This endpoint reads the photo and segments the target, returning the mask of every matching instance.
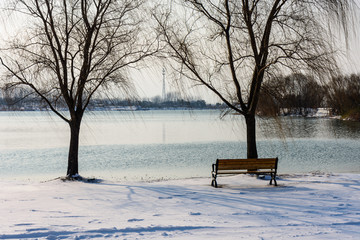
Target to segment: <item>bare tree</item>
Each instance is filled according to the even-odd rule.
[[[68,159],[67,178],[78,176],[78,158],[80,126],[85,111],[95,93],[102,90],[111,91],[110,89],[127,90],[131,89],[131,81],[127,78],[126,69],[156,51],[155,41],[151,42],[148,34],[143,31],[142,26],[143,18],[140,18],[139,8],[143,4],[143,0],[64,0],[60,1],[46,0],[13,0],[12,10],[18,14],[23,15],[28,23],[28,29],[22,29],[22,33],[8,45],[7,49],[2,49],[1,62],[7,72],[7,81],[6,88],[13,88],[19,86],[25,86],[44,100],[55,114],[69,124],[71,134]],[[62,112],[58,110],[59,104],[66,105],[68,112]]]
[[[308,0],[304,1],[294,0],[185,0],[176,5],[171,5],[172,11],[160,9],[155,15],[158,25],[158,30],[162,35],[168,50],[167,54],[173,61],[181,75],[191,80],[196,84],[205,86],[214,93],[228,106],[230,110],[245,117],[247,129],[247,158],[257,158],[255,117],[262,86],[264,82],[281,75],[295,73],[303,73],[317,78],[330,76],[336,69],[335,52],[333,46],[334,40],[331,36],[332,27],[347,33],[347,22],[352,5],[352,1],[334,0]],[[184,6],[183,11],[179,10],[180,6]]]
[[[327,90],[327,103],[329,107],[331,107],[334,114],[338,114],[345,118],[356,120],[360,121],[360,75],[353,74],[349,76],[340,76],[334,77],[327,83],[325,87]]]

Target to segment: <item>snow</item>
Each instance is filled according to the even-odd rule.
[[[198,178],[156,182],[125,182],[103,181],[92,183],[55,180],[44,182],[2,180],[0,194],[0,239],[176,239],[343,239],[358,239],[360,235],[360,174],[309,174],[305,175],[283,175],[278,178],[278,187],[270,186],[267,180],[245,175],[218,177],[219,188],[210,187],[210,178]]]
[[[330,113],[331,109],[327,108],[318,108],[315,114],[313,114],[313,117],[329,117],[330,115]]]

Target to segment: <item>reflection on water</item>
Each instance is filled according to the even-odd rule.
[[[246,156],[245,127],[240,116],[232,116],[219,120],[219,111],[147,111],[145,112],[96,112],[88,113],[83,123],[81,131],[80,170],[81,174],[104,178],[129,179],[139,180],[144,179],[162,179],[192,177],[209,177],[210,165],[218,158],[242,158]],[[360,172],[360,123],[328,119],[280,118],[276,120],[270,119],[258,119],[258,148],[260,157],[279,157],[279,173],[310,172],[316,171],[327,172]],[[19,178],[23,177],[40,178],[56,177],[65,174],[67,161],[67,148],[69,139],[68,126],[61,120],[51,114],[39,112],[0,112],[0,178]]]
[[[164,143],[165,145],[166,141],[166,125],[164,121],[162,124],[162,143]]]
[[[356,139],[360,139],[360,122],[344,121],[335,119],[317,118],[283,117],[276,120],[270,119],[262,119],[258,121],[262,132],[262,135],[269,138],[276,138],[280,137],[293,138],[307,138],[330,139],[347,138]]]
[[[233,141],[244,140],[244,130],[241,124],[238,126],[232,119],[219,120],[220,113],[216,111],[142,111],[140,112],[91,112],[86,114],[81,127],[80,144],[84,145],[142,144],[182,143],[197,142],[220,141]],[[52,114],[37,112],[32,112],[26,113],[22,112],[10,113],[2,112],[0,115],[0,131],[2,135],[0,139],[2,149],[7,149],[26,148],[31,149],[35,148],[68,147],[69,130],[67,125],[63,121]]]

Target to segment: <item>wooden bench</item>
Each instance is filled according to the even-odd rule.
[[[277,170],[278,158],[259,158],[255,159],[217,159],[215,164],[212,165],[212,180],[211,184],[213,187],[217,187],[217,183],[216,179],[218,175],[227,174],[252,174],[261,175],[265,174],[271,176],[270,185],[271,185],[273,180],[276,187],[277,185],[276,178]]]

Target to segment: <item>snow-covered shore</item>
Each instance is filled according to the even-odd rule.
[[[356,239],[360,238],[360,174],[310,175],[280,176],[278,188],[268,185],[268,181],[249,176],[232,176],[219,178],[220,188],[215,189],[210,186],[210,178],[200,178],[147,183],[143,182],[129,183],[104,181],[99,183],[65,182],[58,180],[41,183],[37,182],[1,181],[0,200],[0,239],[197,239]]]

